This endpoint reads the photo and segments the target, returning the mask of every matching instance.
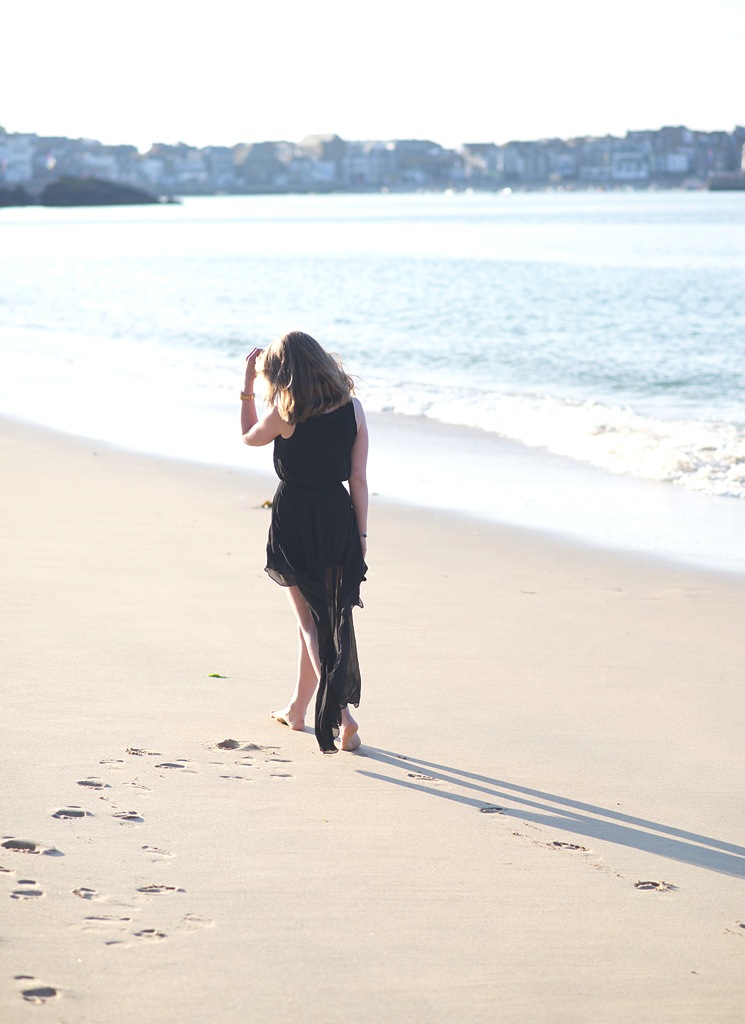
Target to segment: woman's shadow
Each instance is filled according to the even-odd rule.
[[[486,812],[499,813],[575,835],[619,844],[720,873],[745,878],[745,847],[740,846],[627,814],[470,772],[377,748],[365,746],[362,751],[369,760],[381,762],[403,772],[399,777],[358,768],[359,774],[377,781],[409,789],[418,793],[462,804]],[[451,787],[449,791],[426,783],[443,783]]]

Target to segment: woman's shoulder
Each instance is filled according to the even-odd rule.
[[[316,423],[322,422],[328,418],[337,417],[343,419],[348,416],[354,415],[357,431],[364,422],[364,413],[360,401],[355,397],[350,397],[349,399],[341,403],[322,410],[308,417],[298,421],[297,425]]]
[[[357,432],[365,425],[365,417],[363,408],[359,399],[355,396],[350,396],[349,400],[328,411],[333,412],[339,412],[343,410],[346,415],[353,413]]]
[[[312,418],[320,418],[340,413],[349,415],[352,410],[354,410],[355,418],[361,413],[362,409],[358,399],[351,397],[348,400],[325,409]]]
[[[364,411],[360,401],[355,395],[351,399],[351,403],[353,407],[358,432],[364,427],[366,426],[366,421]]]

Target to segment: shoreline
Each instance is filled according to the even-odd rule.
[[[375,442],[382,440],[381,471],[383,496],[400,504],[442,510],[503,526],[520,528],[581,546],[745,577],[745,501],[696,493],[670,483],[647,480],[605,470],[477,430],[421,418],[406,418],[406,449],[397,438],[400,427],[384,414],[368,414]],[[375,446],[371,447],[371,480],[377,470]],[[443,490],[442,454],[447,487]]]
[[[363,674],[360,753],[322,757],[311,732],[293,734],[268,718],[286,695],[294,670],[295,632],[284,594],[262,572],[269,490],[263,475],[137,454],[0,419],[5,623],[2,808],[0,893],[6,905],[0,1016],[22,1020],[25,992],[42,991],[60,1020],[212,1024],[216,1018],[374,1024],[379,1021],[560,1024],[676,1024],[684,1018],[734,1024],[741,1010],[745,852],[738,833],[739,726],[745,707],[741,681],[742,581],[441,512],[371,501],[370,572],[355,619]],[[36,855],[13,848],[14,841],[34,844]]]
[[[372,440],[369,469],[370,493],[397,508],[411,507],[524,530],[572,545],[655,560],[680,566],[745,578],[745,500],[695,493],[674,484],[618,474],[513,441],[485,431],[426,418],[391,413],[367,412]],[[62,438],[109,447],[113,450],[182,464],[227,469],[264,478],[272,493],[276,486],[270,447],[247,451],[240,441],[233,407],[197,407],[190,429],[158,437],[158,445],[172,451],[147,449],[148,424],[146,420],[132,448],[121,444],[117,437],[97,438],[0,411],[0,421],[58,434]],[[191,446],[191,456],[176,454],[180,448]],[[180,414],[175,410],[168,414],[176,421]],[[213,456],[217,451],[225,453],[218,461]]]

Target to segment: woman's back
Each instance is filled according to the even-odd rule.
[[[351,468],[351,453],[357,432],[354,404],[351,400],[333,411],[316,416],[297,424],[293,433],[289,438],[276,437],[274,444],[274,467],[281,481],[308,488],[328,487],[349,479]]]

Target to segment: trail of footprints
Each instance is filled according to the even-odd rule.
[[[549,841],[533,839],[518,831],[512,831],[512,836],[521,839],[528,839],[533,845],[551,850],[585,855],[595,870],[608,872],[612,870],[600,861],[592,859],[592,850],[580,844],[558,840]],[[419,771],[407,771],[406,776],[410,779],[432,784],[432,788],[438,788],[449,783],[457,785],[457,781],[447,776],[438,776]],[[635,888],[642,891],[654,891],[660,893],[674,892],[678,890],[677,886],[663,880],[640,880],[633,883]],[[473,801],[477,811],[485,815],[504,815],[508,808],[501,805]],[[534,832],[543,833],[545,829],[524,821],[523,827]],[[402,769],[409,759],[404,755],[396,755],[402,763]],[[745,930],[745,924],[738,923],[738,927]]]
[[[147,908],[155,901],[185,895],[185,889],[177,885],[152,882],[135,888],[125,902],[83,884],[71,891],[70,896],[82,902],[81,907],[111,912],[85,913],[73,929],[96,936],[108,947],[125,948],[159,943],[169,938],[169,932],[159,926],[139,927],[136,919],[141,908]],[[10,884],[7,894],[11,900],[43,904],[46,893],[35,876],[43,874],[44,858],[64,857],[66,853],[53,845],[15,836],[3,836],[0,842],[0,881],[5,878]],[[74,823],[84,828],[85,822],[101,813],[109,816],[113,827],[137,828],[147,821],[139,809],[122,808],[114,802],[121,787],[149,793],[153,789],[137,777],[118,786],[98,776],[77,779],[77,785],[89,799],[96,799],[103,805],[95,811],[73,802],[49,812],[55,822]],[[293,762],[277,753],[279,749],[228,739],[208,747],[222,756],[239,755],[229,767],[224,760],[205,762],[208,768],[217,769],[219,779],[243,781],[258,777],[257,772],[272,779],[286,780],[295,777],[287,767]],[[163,754],[131,746],[125,752],[127,758],[109,758],[98,763],[110,771],[125,771],[130,758],[142,758],[144,771],[158,779],[171,772],[198,773],[201,767],[187,759],[158,760]],[[62,992],[31,975],[17,975],[18,994],[25,1002],[40,1005],[59,998]],[[177,920],[176,933],[187,934],[214,926],[214,921],[187,912]],[[152,864],[164,864],[176,855],[157,845],[143,843],[140,849]],[[79,841],[83,833],[76,831],[74,839]],[[61,835],[59,845],[66,845]]]
[[[76,887],[69,895],[102,912],[85,914],[77,929],[97,936],[109,947],[126,948],[144,944],[157,944],[169,938],[169,933],[160,926],[139,927],[135,919],[140,908],[155,900],[176,898],[186,892],[181,886],[153,882],[135,888],[125,904],[87,886]],[[207,748],[222,759],[206,762],[206,768],[215,770],[221,780],[244,782],[259,778],[258,772],[274,780],[292,779],[291,760],[280,756],[278,748],[226,739]],[[44,864],[42,859],[65,856],[58,848],[27,839],[7,836],[0,843],[0,875],[11,879],[9,898],[30,904],[43,902],[44,891],[33,875],[44,873],[7,866],[11,858],[41,858],[27,863]],[[121,808],[113,802],[118,788],[95,775],[76,781],[84,793],[102,803],[114,826],[132,828],[145,824],[146,819],[139,809]],[[168,773],[199,773],[200,767],[190,760],[179,758],[168,760],[159,752],[131,747],[125,751],[126,758],[112,758],[99,762],[111,772],[124,770],[129,758],[143,758],[143,769],[161,779]],[[532,838],[523,832],[512,831],[512,835],[539,847],[570,855],[582,855],[597,870],[610,871],[587,847],[573,842]],[[57,998],[61,992],[31,976],[19,975],[15,979],[19,986],[19,995],[27,1002],[41,1004]],[[434,793],[439,789],[457,787],[458,781],[446,775],[434,775],[421,771],[406,771],[408,758],[398,755],[410,783]],[[81,826],[95,814],[84,806],[71,803],[52,812],[50,816],[60,822],[74,822]],[[176,932],[186,933],[213,926],[214,921],[185,913],[176,926]],[[676,892],[676,885],[660,880],[639,880],[633,883],[637,890],[664,893]],[[153,864],[163,863],[175,856],[170,851],[145,842],[140,848]],[[481,814],[504,818],[508,807],[474,800],[471,805]],[[152,787],[137,777],[121,785],[143,793],[152,791]],[[546,834],[543,828],[526,821],[522,827],[535,833]],[[731,932],[745,935],[745,923],[738,921]],[[229,766],[224,759],[232,755],[234,759]]]

